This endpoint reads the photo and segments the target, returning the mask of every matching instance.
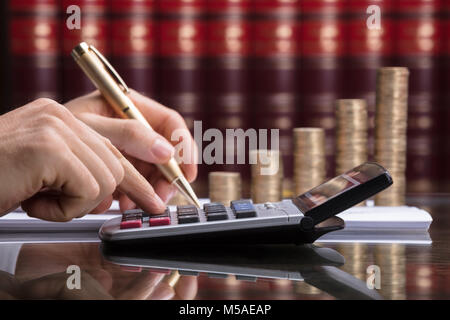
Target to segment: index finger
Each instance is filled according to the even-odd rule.
[[[176,112],[174,110],[164,106],[163,105],[132,90],[130,96],[130,97],[142,113],[154,130],[162,135],[175,146],[179,141],[172,141],[172,134],[178,130],[186,132],[182,137],[190,140],[183,144],[184,147],[183,152],[187,152],[187,158],[192,159],[193,161],[181,164],[182,169],[188,181],[192,182],[197,177],[197,168],[198,148],[183,118]]]
[[[109,146],[124,168],[124,177],[118,188],[122,192],[124,193],[142,209],[147,212],[152,213],[160,213],[164,212],[166,208],[164,203],[156,193],[151,185],[127,159],[113,146],[109,144]]]

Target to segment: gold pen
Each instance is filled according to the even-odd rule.
[[[122,118],[127,119],[135,119],[139,121],[147,127],[151,128],[148,122],[131,100],[128,95],[130,91],[124,81],[106,59],[95,47],[84,42],[82,42],[73,49],[72,56],[81,68],[99,90],[107,101]],[[175,185],[180,192],[196,206],[200,207],[199,201],[195,193],[184,175],[173,156],[167,164],[158,164],[156,165],[170,183]]]

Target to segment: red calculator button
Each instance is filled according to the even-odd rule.
[[[157,218],[150,218],[149,221],[149,225],[152,226],[159,226],[170,225],[171,222],[170,217],[159,217]]]
[[[141,228],[142,226],[142,221],[140,220],[132,220],[128,221],[122,221],[120,225],[120,229],[126,229],[137,228]]]

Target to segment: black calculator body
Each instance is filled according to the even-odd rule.
[[[230,208],[217,203],[205,204],[202,209],[191,206],[178,206],[176,210],[167,210],[164,214],[156,216],[137,210],[127,211],[120,217],[114,218],[104,223],[99,232],[99,236],[103,241],[121,244],[143,243],[188,245],[193,244],[272,244],[291,243],[295,244],[312,243],[324,234],[344,228],[344,221],[335,215],[371,197],[390,186],[393,182],[387,170],[375,163],[365,163],[339,176],[334,178],[295,198],[275,203],[254,204],[249,200],[237,200],[232,202]]]

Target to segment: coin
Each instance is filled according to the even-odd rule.
[[[226,206],[230,206],[230,202],[234,200],[239,200],[242,196],[241,175],[237,172],[209,172],[209,197],[211,202],[218,202],[223,204]]]
[[[294,136],[294,186],[296,195],[300,195],[310,190],[325,181],[326,171],[325,136],[325,131],[320,128],[295,128],[293,132]]]
[[[345,99],[336,101],[336,118],[337,122],[336,131],[336,174],[342,174],[361,164],[367,162],[368,156],[368,114],[366,101],[359,99]]]
[[[281,157],[281,152],[277,150],[253,150],[250,152],[251,174],[251,195],[252,199],[255,203],[276,202],[281,201],[282,197],[283,169],[283,165]]]

